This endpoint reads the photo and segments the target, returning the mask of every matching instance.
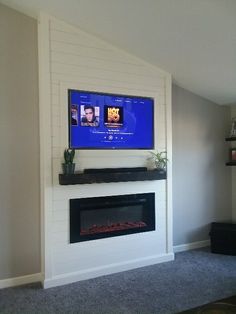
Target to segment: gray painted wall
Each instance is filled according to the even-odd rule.
[[[0,50],[1,54],[0,63],[0,138],[1,148],[0,161],[1,165],[0,186],[0,279],[40,272],[40,229],[39,200],[39,148],[38,115],[38,90],[37,41],[37,21],[0,4]],[[174,245],[208,239],[209,225],[210,221],[231,218],[231,170],[224,165],[228,152],[228,147],[223,138],[228,134],[230,125],[230,110],[226,107],[220,107],[177,86],[173,86],[173,183]]]
[[[37,46],[37,21],[0,4],[0,105],[0,145],[1,149],[0,160],[0,263],[0,279],[18,276],[40,272],[40,242],[39,181],[39,137],[38,114],[38,81]]]
[[[236,223],[236,167],[234,166],[235,167],[231,167],[232,183],[232,211],[233,219]],[[236,104],[232,105],[231,106],[231,118],[236,117]],[[236,146],[236,142],[234,141],[235,142],[231,142],[229,147],[235,148]]]
[[[212,221],[224,220],[231,219],[232,212],[231,205],[231,170],[225,166],[225,162],[228,156],[228,146],[223,139],[228,134],[230,126],[230,108],[225,106],[219,106],[179,87],[174,84],[172,97],[173,141],[173,227],[174,245],[184,244],[208,239],[209,228]]]

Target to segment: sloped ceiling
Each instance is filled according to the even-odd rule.
[[[99,37],[171,73],[176,84],[216,103],[223,104],[236,103],[236,0],[66,0],[0,0],[0,2],[33,17],[37,18],[39,11],[44,11]]]

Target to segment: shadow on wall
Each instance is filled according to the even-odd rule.
[[[1,127],[0,138],[2,155],[0,154],[1,171],[0,182],[0,206],[1,210],[0,219],[0,280],[40,272],[40,229],[39,156],[39,129],[38,94],[37,21],[29,17],[0,4],[1,34],[0,38],[1,52],[1,60],[0,83],[3,87],[1,91],[1,108],[0,123]]]

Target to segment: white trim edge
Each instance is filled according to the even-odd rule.
[[[174,254],[170,253],[165,255],[160,256],[156,256],[141,261],[139,260],[131,262],[133,263],[118,264],[114,264],[109,267],[101,269],[92,269],[86,272],[79,272],[56,276],[54,278],[45,280],[44,283],[44,288],[48,288],[56,286],[70,283],[74,282],[88,279],[117,272],[119,272],[150,265],[174,260]],[[43,277],[41,273],[34,274],[12,278],[4,279],[0,280],[0,289],[22,285],[37,282],[43,282]],[[191,243],[174,246],[174,251],[175,253],[189,250],[209,246],[210,244],[210,240],[206,240],[202,241],[194,242]]]
[[[4,279],[0,280],[0,289],[16,286],[27,284],[35,282],[42,282],[42,275],[41,273],[37,273],[35,274],[34,274],[22,276],[12,278]]]
[[[186,244],[178,245],[173,247],[173,249],[174,253],[181,252],[185,251],[199,248],[204,247],[210,246],[210,240],[205,240],[203,241],[199,241]]]
[[[75,282],[89,279],[101,276],[112,274],[119,272],[130,270],[137,268],[148,266],[155,264],[174,260],[174,256],[175,255],[172,253],[167,254],[150,256],[146,258],[139,259],[128,262],[120,263],[116,263],[108,265],[102,267],[98,267],[82,271],[58,275],[52,278],[44,280],[43,284],[44,288],[49,288],[61,285],[63,285]]]

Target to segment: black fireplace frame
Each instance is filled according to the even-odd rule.
[[[113,196],[99,197],[88,198],[70,199],[70,243],[74,243],[93,240],[124,235],[151,231],[155,230],[155,193],[143,193],[141,194],[134,194]],[[132,205],[139,205],[143,203],[143,220],[147,222],[147,226],[128,229],[97,233],[96,234],[82,235],[80,233],[80,210],[94,210],[96,205],[96,210],[112,207],[116,207]],[[92,205],[91,206],[91,200],[95,205]]]

